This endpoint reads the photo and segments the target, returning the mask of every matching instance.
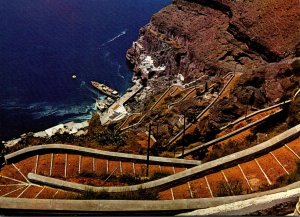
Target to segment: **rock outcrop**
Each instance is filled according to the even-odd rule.
[[[260,108],[282,101],[293,98],[293,96],[300,87],[300,58],[296,58],[288,59],[275,63],[264,65],[254,70],[249,70],[243,73],[240,78],[239,81],[229,96],[218,102],[216,104],[212,109],[208,121],[212,128],[220,128],[224,124],[245,114],[247,107]]]
[[[219,128],[223,124],[244,114],[248,104],[254,107],[259,108],[291,97],[296,88],[299,88],[300,78],[299,62],[300,50],[300,4],[298,0],[263,0],[175,0],[169,5],[153,16],[149,24],[141,28],[139,38],[127,52],[127,58],[134,66],[135,73],[144,76],[140,69],[142,59],[140,54],[151,56],[156,66],[165,65],[165,70],[158,73],[158,77],[162,75],[175,76],[180,73],[184,76],[186,82],[204,75],[222,75],[235,69],[243,74],[235,88],[229,96],[216,103],[211,111],[206,128]]]
[[[187,81],[204,74],[212,75],[218,73],[223,74],[234,69],[237,63],[237,70],[243,72],[259,68],[265,65],[294,57],[299,55],[300,45],[299,41],[300,35],[300,6],[299,1],[295,0],[286,1],[284,0],[240,0],[236,1],[228,0],[174,0],[173,3],[163,9],[152,17],[151,22],[140,30],[140,37],[127,52],[127,58],[134,65],[134,69],[137,73],[141,73],[140,64],[143,59],[139,57],[143,54],[151,56],[157,66],[164,65],[166,69],[157,75],[172,75],[183,74]]]

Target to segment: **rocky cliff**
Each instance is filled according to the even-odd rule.
[[[146,78],[145,71],[141,70],[141,64],[147,55],[153,59],[155,67],[164,66],[166,70],[157,72],[158,76],[163,75],[174,76],[180,73],[184,75],[186,82],[203,75],[222,75],[235,69],[239,72],[243,73],[234,89],[229,96],[215,104],[206,123],[205,128],[219,128],[223,124],[244,114],[248,104],[256,108],[260,108],[291,97],[300,85],[300,4],[298,0],[198,0],[174,0],[171,4],[153,16],[149,24],[141,28],[139,38],[127,52],[127,58],[134,66],[135,72]]]
[[[185,76],[186,80],[190,80],[203,74],[211,75],[218,73],[223,74],[234,69],[237,64],[237,71],[244,72],[257,69],[268,64],[292,58],[299,55],[300,43],[299,45],[300,31],[300,5],[298,0],[262,0],[174,0],[172,3],[153,16],[150,23],[141,29],[139,38],[127,52],[127,58],[134,66],[135,72],[140,73],[139,68],[141,61],[146,57],[140,54],[143,54],[151,56],[156,66],[165,66],[166,70],[157,74],[174,75],[180,73]]]

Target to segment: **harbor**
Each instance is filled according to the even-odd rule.
[[[134,80],[134,84],[135,83],[132,87],[128,88],[126,92],[123,96],[119,96],[118,93],[113,95],[115,96],[117,95],[120,97],[109,97],[106,93],[107,97],[103,99],[97,99],[96,102],[97,109],[99,110],[100,116],[100,120],[102,125],[117,121],[125,117],[128,113],[124,105],[128,100],[136,95],[139,91],[143,89],[143,85],[140,82],[140,80]],[[111,89],[110,89],[109,93],[115,93],[118,92]],[[102,92],[103,88],[98,89]]]

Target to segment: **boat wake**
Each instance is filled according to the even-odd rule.
[[[114,41],[120,37],[126,34],[127,33],[127,29],[124,30],[116,36],[112,38],[105,42],[106,43],[101,44],[101,47],[105,46],[105,45]]]
[[[117,75],[123,79],[124,81],[125,77],[120,73],[120,70],[122,67],[119,63],[117,71]]]
[[[82,81],[80,85],[80,86],[85,88],[90,92],[97,96],[98,98],[99,96],[99,92],[91,88],[87,85],[86,86],[86,82],[84,81]]]

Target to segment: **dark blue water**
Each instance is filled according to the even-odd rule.
[[[133,41],[137,39],[139,28],[148,23],[152,15],[171,2],[171,0],[21,0],[1,0],[0,5],[0,139],[5,140],[17,137],[22,133],[31,131],[35,132],[63,122],[72,121],[80,121],[88,119],[95,109],[95,98],[100,96],[90,85],[90,80],[97,80],[123,92],[131,85],[132,72],[127,68],[125,56],[126,51],[131,45]],[[76,81],[71,78],[72,74],[78,75]]]

